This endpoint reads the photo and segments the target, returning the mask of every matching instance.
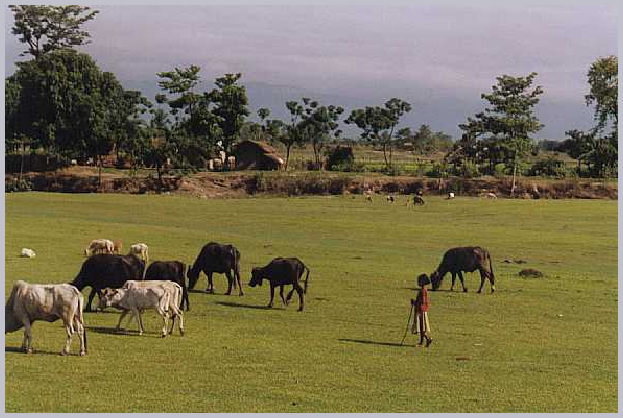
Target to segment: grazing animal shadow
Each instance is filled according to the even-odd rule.
[[[216,304],[227,307],[240,308],[252,309],[263,310],[286,310],[283,308],[270,308],[266,306],[248,305],[248,304],[233,302],[228,302],[218,301],[220,302],[216,302]]]
[[[160,338],[160,334],[157,334],[148,332],[144,332],[142,336],[138,334],[138,331],[134,331],[125,329],[122,329],[118,332],[115,327],[86,326],[86,328],[90,331],[97,333],[103,334],[114,335],[119,335],[137,337],[156,337]]]
[[[337,341],[344,342],[348,342],[364,344],[382,345],[384,346],[403,347],[415,347],[414,345],[408,344],[403,344],[391,342],[378,342],[366,340],[350,339],[341,338]]]
[[[210,294],[215,294],[217,293],[206,291],[207,290],[192,289],[188,289],[188,293],[193,293]]]
[[[48,355],[59,356],[59,352],[54,352],[46,350],[40,350],[35,348],[34,350],[33,348],[33,353],[30,355]],[[23,349],[20,347],[11,347],[5,346],[5,352],[13,352],[23,354],[25,354]],[[76,355],[77,357],[77,354],[73,353],[68,354],[71,356]]]

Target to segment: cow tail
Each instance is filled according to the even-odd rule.
[[[306,295],[308,287],[308,282],[310,273],[310,269],[306,266],[304,264],[304,269],[306,270],[306,274],[305,283],[304,292]]]
[[[87,341],[87,333],[83,315],[84,303],[84,299],[79,290],[78,292],[78,320],[80,323],[82,327],[83,336],[84,342],[85,353],[88,352]]]
[[[233,263],[234,276],[233,279],[233,289],[236,289],[237,284],[236,283],[239,277],[239,272],[238,259],[237,252],[236,248],[232,247]]]

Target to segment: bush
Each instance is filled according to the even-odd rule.
[[[352,147],[338,145],[337,147],[330,149],[326,151],[327,159],[326,166],[328,170],[333,171],[353,171],[352,167],[355,161],[354,155]]]
[[[31,191],[33,186],[32,182],[25,178],[20,179],[16,178],[6,180],[5,185],[5,192],[9,193],[14,192],[24,192]]]
[[[432,168],[426,172],[426,176],[436,178],[445,177],[449,175],[449,173],[447,165],[443,163],[433,163]]]
[[[498,178],[500,178],[507,174],[507,166],[503,163],[499,163],[494,166],[494,171],[493,175]]]
[[[566,177],[567,171],[564,162],[554,157],[549,157],[545,159],[538,161],[530,167],[529,171],[529,175],[536,176],[547,176],[551,177],[562,178]]]

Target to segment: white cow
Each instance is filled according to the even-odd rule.
[[[115,252],[115,245],[113,241],[106,239],[94,239],[84,251],[84,255],[88,257],[95,254],[101,254],[105,253],[112,254]]]
[[[143,243],[141,243],[131,244],[130,249],[128,254],[132,254],[136,255],[140,258],[145,262],[147,267],[147,265],[149,256],[148,255],[148,248],[147,244]]]
[[[22,348],[26,353],[32,353],[32,323],[37,320],[53,322],[60,318],[65,326],[67,337],[66,343],[60,354],[65,356],[69,353],[73,334],[77,332],[80,340],[80,356],[84,356],[87,350],[86,331],[84,327],[83,313],[84,300],[83,296],[77,288],[68,284],[47,285],[29,284],[22,280],[18,280],[12,289],[5,307],[5,333],[16,331],[24,327],[24,336]]]
[[[447,196],[447,199],[453,199],[455,198],[455,194],[453,192],[449,192]]]
[[[178,326],[180,334],[184,336],[184,317],[182,309],[181,311],[181,306],[183,294],[183,288],[178,284],[169,280],[129,280],[121,287],[125,289],[136,288],[160,287],[166,290],[170,295],[168,310],[170,315],[172,318],[172,322],[169,334],[172,334],[174,328],[175,318],[179,318],[179,322]]]

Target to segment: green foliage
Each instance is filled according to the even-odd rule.
[[[347,172],[353,170],[355,159],[352,147],[342,146],[338,146],[326,151],[327,161],[326,165],[328,170],[333,171],[343,171]]]
[[[618,122],[618,58],[615,56],[610,56],[597,59],[591,66],[587,74],[590,87],[590,93],[585,96],[587,105],[595,104],[595,119],[597,123],[594,131],[600,132],[606,127],[608,123],[612,123],[613,131],[613,136],[617,138]]]
[[[26,178],[13,178],[5,181],[5,193],[20,192],[27,192],[32,190],[33,185],[31,181]]]
[[[214,80],[217,88],[204,95],[214,106],[211,111],[216,118],[216,123],[222,134],[222,146],[227,155],[231,155],[233,145],[239,134],[245,119],[250,113],[247,107],[248,101],[245,87],[241,85],[237,84],[243,74],[238,73],[236,74],[227,74]]]
[[[540,160],[533,164],[529,171],[529,175],[536,176],[551,177],[562,178],[566,178],[567,172],[564,161],[551,156],[550,156],[545,159]]]
[[[392,155],[392,142],[396,139],[393,135],[394,130],[397,126],[402,116],[411,110],[411,105],[407,102],[397,98],[392,98],[385,103],[384,107],[377,106],[373,107],[367,106],[363,108],[352,110],[350,115],[344,122],[347,124],[353,124],[362,130],[361,137],[362,139],[382,144],[386,168],[390,169],[392,163],[391,159]],[[407,132],[403,131],[401,137]]]
[[[89,39],[90,35],[87,31],[79,29],[83,24],[93,19],[99,11],[93,10],[89,7],[73,5],[63,6],[19,5],[8,6],[14,14],[14,25],[10,32],[18,37],[19,41],[28,45],[28,49],[21,54],[22,56],[28,54],[37,57],[44,53],[63,48],[69,48],[90,43]]]

